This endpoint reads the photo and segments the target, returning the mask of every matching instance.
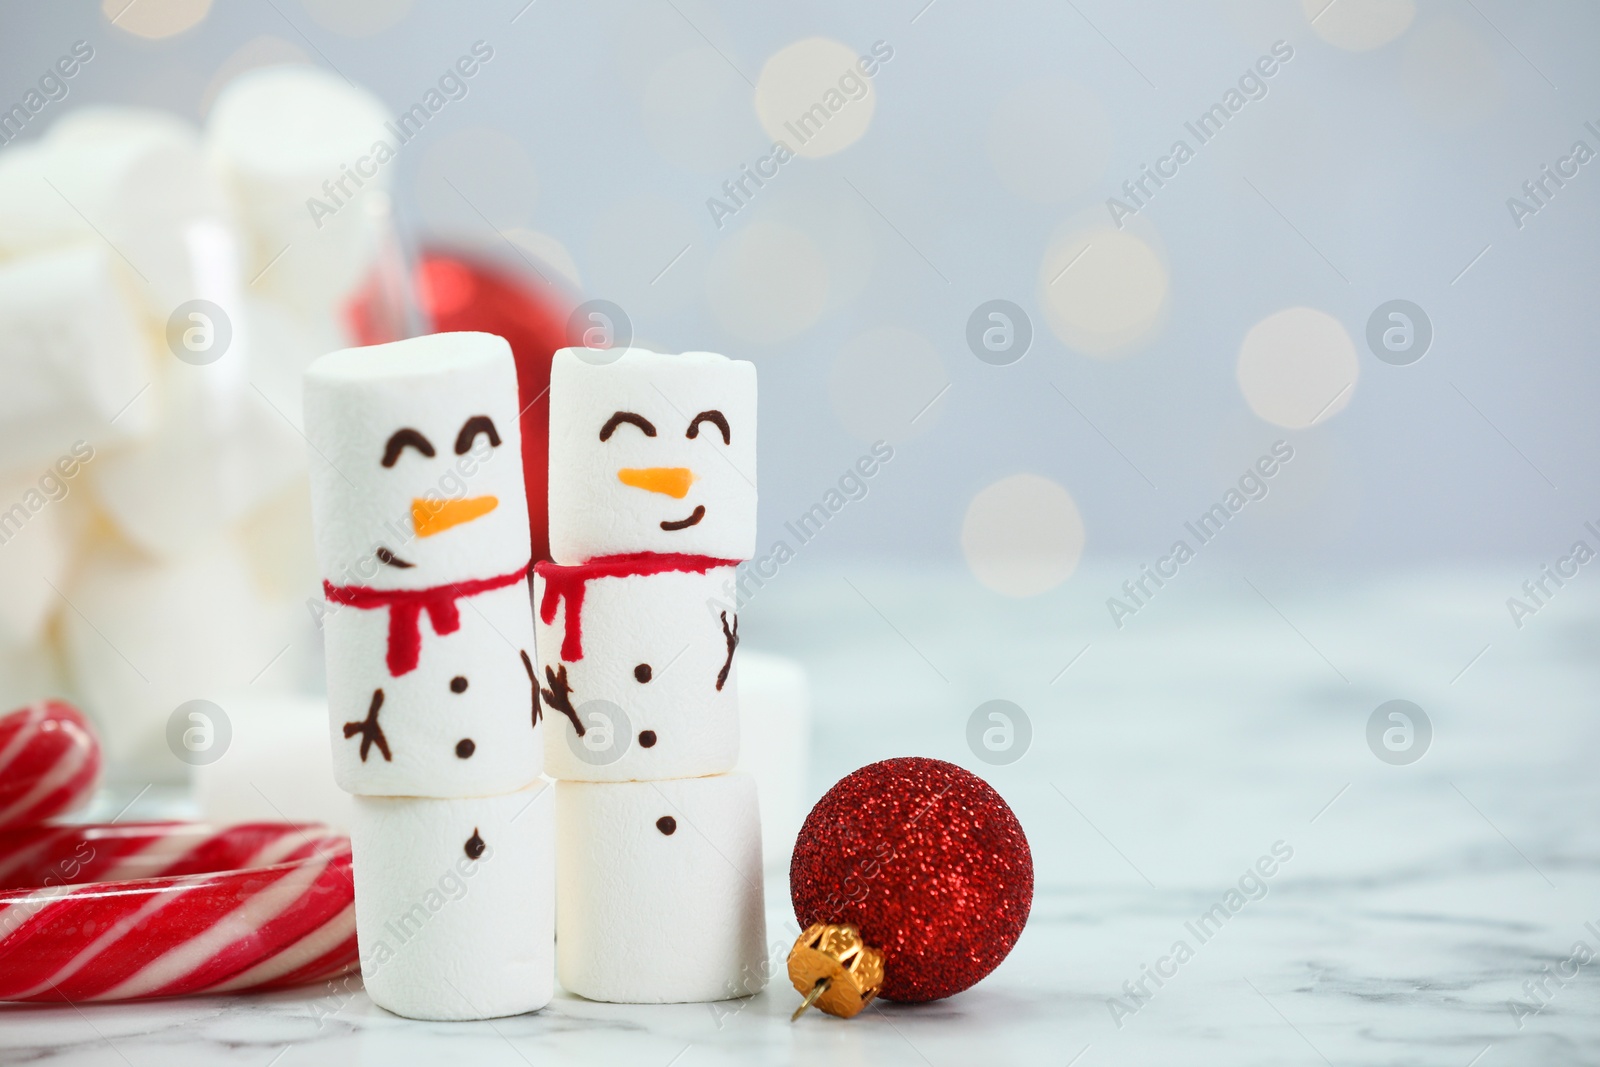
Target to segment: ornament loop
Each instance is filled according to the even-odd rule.
[[[813,1004],[826,1013],[844,1018],[854,1017],[876,997],[883,984],[883,957],[879,951],[865,943],[856,926],[818,923],[805,930],[797,940],[788,958],[789,977],[796,990],[806,996],[805,1001],[791,1019],[796,1019]]]

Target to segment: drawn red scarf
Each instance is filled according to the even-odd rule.
[[[434,632],[441,637],[451,634],[460,629],[459,599],[510,586],[526,580],[531,566],[525,565],[514,573],[492,578],[466,581],[417,590],[380,590],[363,586],[335,586],[324,580],[325,596],[329,601],[363,610],[389,609],[387,665],[392,677],[399,677],[415,669],[419,662],[422,639],[420,620],[423,611],[429,615]]]
[[[739,561],[696,555],[673,553],[637,553],[598,557],[580,565],[564,566],[545,561],[535,564],[535,573],[546,582],[540,605],[540,617],[546,625],[553,623],[559,602],[566,600],[565,628],[560,657],[565,663],[582,660],[581,613],[587,582],[593,578],[642,576],[671,572],[704,573],[716,567],[733,566]]]

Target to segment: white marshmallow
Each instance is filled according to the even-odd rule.
[[[553,790],[543,780],[520,792],[477,799],[434,799],[403,797],[356,797],[352,832],[357,930],[366,992],[379,1007],[409,1018],[431,1020],[485,1019],[538,1010],[553,996]]]
[[[358,584],[380,589],[419,589],[504,575],[529,565],[531,554],[521,453],[517,383],[510,347],[501,337],[480,333],[449,333],[330,353],[314,362],[305,375],[305,432],[312,448],[311,475],[317,553],[324,577],[337,585]],[[438,521],[419,529],[416,519],[431,512],[424,500],[455,502],[493,508],[481,517],[449,526]],[[380,565],[376,551],[381,547],[413,566],[408,568]],[[412,430],[421,438],[396,435]]]
[[[752,558],[756,533],[756,372],[753,364],[701,351],[668,356],[636,348],[619,352],[564,348],[553,357],[550,396],[549,528],[552,559],[560,564],[578,564],[599,556],[644,552],[697,554],[732,560]],[[719,413],[728,428],[727,443],[719,426],[701,413]],[[634,415],[648,426],[616,421],[618,414]],[[668,528],[693,519],[688,527]]]
[[[754,781],[745,774],[655,782],[557,782],[557,962],[560,981],[567,990],[592,1000],[626,1003],[669,1003],[720,1000],[758,993],[764,986],[766,955],[759,812]]]
[[[247,277],[258,277],[260,287],[306,312],[324,311],[342,304],[370,270],[388,222],[373,206],[388,203],[381,194],[391,180],[387,163],[399,140],[384,127],[389,117],[379,99],[331,73],[313,67],[296,65],[259,68],[241,75],[219,94],[208,118],[207,136],[212,158],[235,200],[237,213],[250,237]],[[375,161],[373,150],[380,141],[385,145]]]
[[[63,477],[61,471],[81,469],[75,459],[70,466],[0,478],[0,645],[30,644],[40,638],[49,618],[62,606],[56,590],[63,587],[73,539],[66,498],[71,494],[76,480]]]
[[[92,231],[61,196],[52,190],[52,158],[44,140],[10,146],[0,159],[0,201],[8,205],[8,210],[0,215],[0,252],[13,255],[50,249],[66,243],[93,239]]]
[[[91,107],[67,114],[42,142],[0,164],[0,201],[8,206],[0,222],[0,250],[13,253],[43,250],[71,242],[112,246],[117,270],[130,279],[149,313],[162,322],[181,303],[195,296],[195,261],[187,233],[194,224],[221,219],[227,211],[222,191],[208,169],[196,129],[162,112],[137,107]]]
[[[539,774],[543,734],[534,727],[532,615],[526,573],[530,560],[514,362],[503,338],[460,332],[332,353],[316,361],[306,375],[306,431],[312,447],[313,532],[323,576],[338,588],[328,599],[325,631],[335,772],[341,787],[356,793],[428,796],[479,796],[519,789]]]
[[[739,756],[738,656],[730,647],[729,633],[737,634],[737,617],[731,609],[721,613],[712,605],[733,570],[732,566],[621,577],[582,577],[592,569],[539,564],[535,577],[536,641],[539,653],[541,689],[558,699],[556,706],[545,698],[545,715],[551,730],[545,749],[545,772],[556,779],[614,781],[700,777],[732,770]],[[581,596],[578,650],[568,641],[574,594]],[[582,738],[558,706],[565,697],[586,728]],[[564,693],[558,681],[563,671],[569,692]]]
[[[268,671],[268,677],[282,676],[307,693],[326,693],[323,617],[327,608],[313,547],[309,486],[304,479],[299,479],[249,514],[230,535],[240,545],[248,563],[253,583],[268,600],[293,604],[289,651]],[[319,737],[326,746],[326,702]]]
[[[70,680],[98,727],[107,757],[130,775],[161,781],[182,780],[187,769],[166,746],[167,719],[179,705],[194,699],[209,699],[225,708],[228,695],[242,690],[261,694],[287,691],[295,679],[268,667],[286,652],[300,606],[266,599],[254,584],[239,547],[225,540],[187,559],[168,562],[152,560],[118,542],[103,541],[89,549],[70,588],[64,589],[71,605],[59,615]]]
[[[135,310],[113,273],[109,250],[100,245],[84,245],[31,255],[0,265],[0,421],[0,469],[52,464],[81,441],[100,452],[119,442],[147,433],[152,427],[152,408],[141,395],[154,378],[154,354]]]
[[[312,521],[309,483],[298,479],[246,517],[238,529],[238,535],[246,550],[253,576],[266,593],[275,598],[320,604],[324,599],[312,535]],[[308,625],[316,621],[308,614]],[[323,658],[319,648],[317,658]]]
[[[486,796],[521,789],[541,773],[544,731],[535,727],[536,700],[523,652],[532,657],[534,644],[527,586],[521,583],[458,601],[460,629],[442,637],[421,620],[423,648],[417,668],[395,677],[385,665],[390,612],[330,604],[324,622],[329,700],[328,728],[332,746],[334,776],[340,788],[355,794],[436,797]]]
[[[263,821],[313,822],[348,830],[352,822],[353,800],[335,786],[327,740],[327,708],[325,699],[298,695],[267,696],[235,695],[218,702],[229,719],[232,740],[223,755],[214,762],[193,767],[191,779],[201,819],[218,825]]]
[[[181,143],[195,143],[198,133],[191,124],[171,112],[159,109],[134,106],[90,104],[76,107],[62,115],[50,128],[47,140],[56,145],[104,142],[110,139],[163,140]]]
[[[82,488],[82,464],[70,455],[67,461],[38,472],[14,473],[0,479],[0,714],[42,699],[60,699],[70,694],[53,640],[54,621],[70,609],[57,591],[68,589],[69,565],[80,546],[94,513]]]
[[[304,374],[312,362],[323,354],[351,346],[355,339],[331,316],[301,314],[277,301],[254,299],[245,302],[250,358],[250,385],[296,427],[303,427]]]
[[[244,318],[234,319],[235,343],[215,364],[197,366],[169,358],[141,403],[155,406],[158,423],[155,433],[130,447],[106,454],[91,467],[91,482],[98,500],[126,537],[149,554],[177,559],[203,548],[261,504],[300,478],[306,470],[306,450],[297,430],[249,385]]]
[[[770,871],[788,871],[797,834],[815,800],[808,782],[811,717],[811,704],[806,672],[800,663],[789,658],[740,647],[739,654],[740,754],[737,769],[749,773],[758,784],[766,868]]]

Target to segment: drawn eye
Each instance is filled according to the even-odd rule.
[[[469,451],[479,435],[487,435],[492,447],[500,447],[501,439],[492,420],[488,416],[478,415],[468,419],[461,429],[455,444],[455,454],[464,455]]]
[[[700,423],[705,422],[713,424],[720,430],[725,444],[731,444],[731,437],[729,425],[725,417],[720,411],[714,409],[703,411],[696,415],[689,425],[686,436],[690,439],[698,438]]]
[[[603,442],[608,440],[620,425],[627,424],[633,424],[648,437],[657,437],[656,427],[642,416],[632,412],[618,411],[611,416],[605,423],[599,433],[599,440]]]
[[[394,433],[388,440],[382,462],[382,467],[391,468],[396,464],[402,451],[407,447],[412,447],[425,456],[431,458],[436,454],[434,447],[424,435],[414,429],[402,428]]]

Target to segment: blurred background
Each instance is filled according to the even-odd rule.
[[[1565,914],[1528,872],[1592,870],[1600,477],[1595,435],[1600,215],[1600,7],[1575,0],[1226,0],[1205,4],[903,2],[759,7],[698,0],[441,4],[412,0],[122,0],[0,3],[0,506],[0,695],[8,705],[65,694],[97,717],[122,794],[199,775],[202,811],[268,815],[204,797],[219,776],[172,741],[174,716],[192,700],[223,708],[245,784],[282,815],[338,804],[313,727],[320,721],[321,659],[297,376],[321,352],[432,329],[488,328],[512,337],[528,412],[530,484],[539,492],[549,350],[567,342],[715,350],[756,362],[761,377],[761,552],[741,586],[748,647],[774,656],[755,741],[789,827],[833,780],[870,760],[916,752],[962,762],[995,782],[1033,837],[1042,893],[1223,885],[1288,826],[1306,837],[1294,878],[1329,878],[1306,914],[1340,916],[1350,884],[1390,886],[1395,915],[1449,907],[1506,924]],[[1106,989],[1138,970],[1138,926],[1095,935]],[[1510,975],[1506,958],[1469,939],[1436,966]],[[1035,915],[1095,927],[1079,898],[1060,897]],[[1397,698],[1412,732],[1400,751],[1382,738]],[[1025,937],[1015,966],[1055,973]],[[1312,939],[1329,955],[1349,938],[1335,926]],[[776,872],[789,842],[768,829]]]

